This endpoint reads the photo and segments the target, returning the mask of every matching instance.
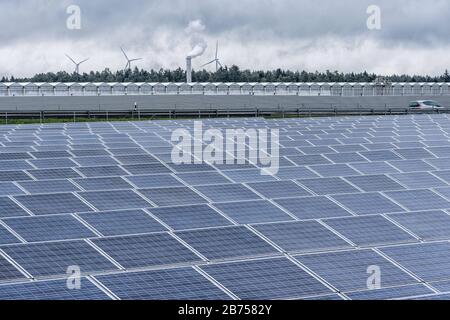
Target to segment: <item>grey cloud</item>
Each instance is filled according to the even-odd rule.
[[[183,57],[190,48],[184,30],[189,22],[200,18],[206,26],[205,35],[211,45],[218,38],[221,42],[221,52],[224,59],[246,67],[263,69],[277,66],[294,68],[323,69],[353,68],[348,61],[343,61],[345,54],[356,57],[353,66],[354,71],[383,69],[381,59],[387,59],[385,72],[422,71],[427,66],[418,66],[414,61],[422,60],[428,54],[445,52],[450,45],[449,33],[450,2],[446,0],[276,0],[174,0],[167,1],[149,0],[14,0],[0,0],[0,19],[3,23],[0,33],[0,60],[7,58],[12,59],[9,66],[0,65],[0,72],[12,72],[27,74],[38,71],[44,72],[46,67],[54,70],[60,67],[69,68],[67,62],[54,62],[67,51],[77,55],[97,55],[85,68],[101,69],[105,65],[117,68],[124,63],[117,51],[120,45],[125,46],[134,54],[147,56],[146,67],[174,67],[183,65]],[[366,27],[366,8],[372,4],[380,5],[382,12],[382,31],[369,31]],[[68,30],[65,25],[67,17],[66,8],[72,4],[80,5],[82,12],[82,30],[76,31]],[[438,72],[450,63],[443,54],[441,60],[434,59],[429,67],[429,73]],[[26,54],[31,55],[38,65],[24,63]],[[411,56],[407,57],[398,56],[409,51]],[[315,56],[329,61],[317,60]],[[300,52],[303,59],[298,58]]]

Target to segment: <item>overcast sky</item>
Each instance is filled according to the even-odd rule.
[[[81,71],[110,69],[115,70],[123,68],[126,62],[118,47],[123,46],[131,58],[144,57],[136,65],[141,68],[173,68],[185,66],[185,57],[191,50],[194,43],[202,40],[209,45],[204,54],[193,61],[194,69],[213,59],[216,39],[220,42],[219,57],[224,65],[236,64],[242,68],[259,69],[289,68],[294,70],[323,71],[328,69],[349,72],[367,71],[382,74],[402,73],[439,75],[450,66],[450,1],[446,0],[219,0],[16,0],[0,0],[0,75],[28,76],[36,73],[61,70],[74,71],[71,63],[63,54],[68,53],[78,60],[89,57],[89,61],[81,67]],[[367,26],[367,8],[371,5],[378,5],[381,10],[381,30],[369,30]],[[69,6],[76,4],[81,10],[81,30],[68,29],[66,23],[70,16],[66,11]],[[195,20],[197,28],[187,28]]]

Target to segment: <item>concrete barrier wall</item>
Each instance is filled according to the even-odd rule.
[[[410,101],[417,100],[434,100],[446,107],[450,107],[450,96],[446,95],[440,96],[401,96],[349,97],[317,96],[238,96],[234,95],[226,96],[192,95],[154,95],[152,96],[127,96],[63,97],[0,97],[0,111],[44,111],[63,110],[72,111],[81,110],[85,111],[106,110],[110,111],[117,110],[133,110],[135,101],[141,109],[227,109],[245,109],[284,108],[289,109],[296,108],[309,109],[328,108],[335,107],[340,109],[346,107],[351,108],[362,107],[367,108],[382,109],[392,107],[407,107]]]

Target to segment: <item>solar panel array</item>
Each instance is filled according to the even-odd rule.
[[[249,158],[246,164],[224,165],[195,164],[175,165],[171,160],[173,130],[181,128],[193,131],[193,120],[179,120],[142,122],[12,125],[0,127],[0,299],[370,299],[449,299],[450,290],[450,119],[447,115],[418,115],[412,116],[350,117],[270,120],[258,119],[211,119],[202,121],[205,128],[279,128],[280,170],[274,175],[260,175],[261,165]],[[78,265],[82,276],[80,289],[72,289],[67,284],[67,268]],[[381,270],[380,287],[372,291],[368,286],[370,266],[376,266]]]

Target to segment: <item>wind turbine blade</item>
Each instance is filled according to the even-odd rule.
[[[138,58],[134,59],[131,59],[130,62],[139,61],[144,59],[142,58]]]
[[[211,64],[215,62],[217,60],[213,60],[201,66],[202,67],[204,67]]]
[[[127,55],[122,47],[120,47],[121,50],[124,55],[129,62],[129,59]]]
[[[77,64],[69,55],[65,54],[67,58],[71,60],[75,65]]]
[[[219,60],[217,60],[218,65],[222,68],[223,68],[223,67]]]
[[[84,60],[79,63],[80,64],[81,64],[89,60],[91,58],[88,58]]]

